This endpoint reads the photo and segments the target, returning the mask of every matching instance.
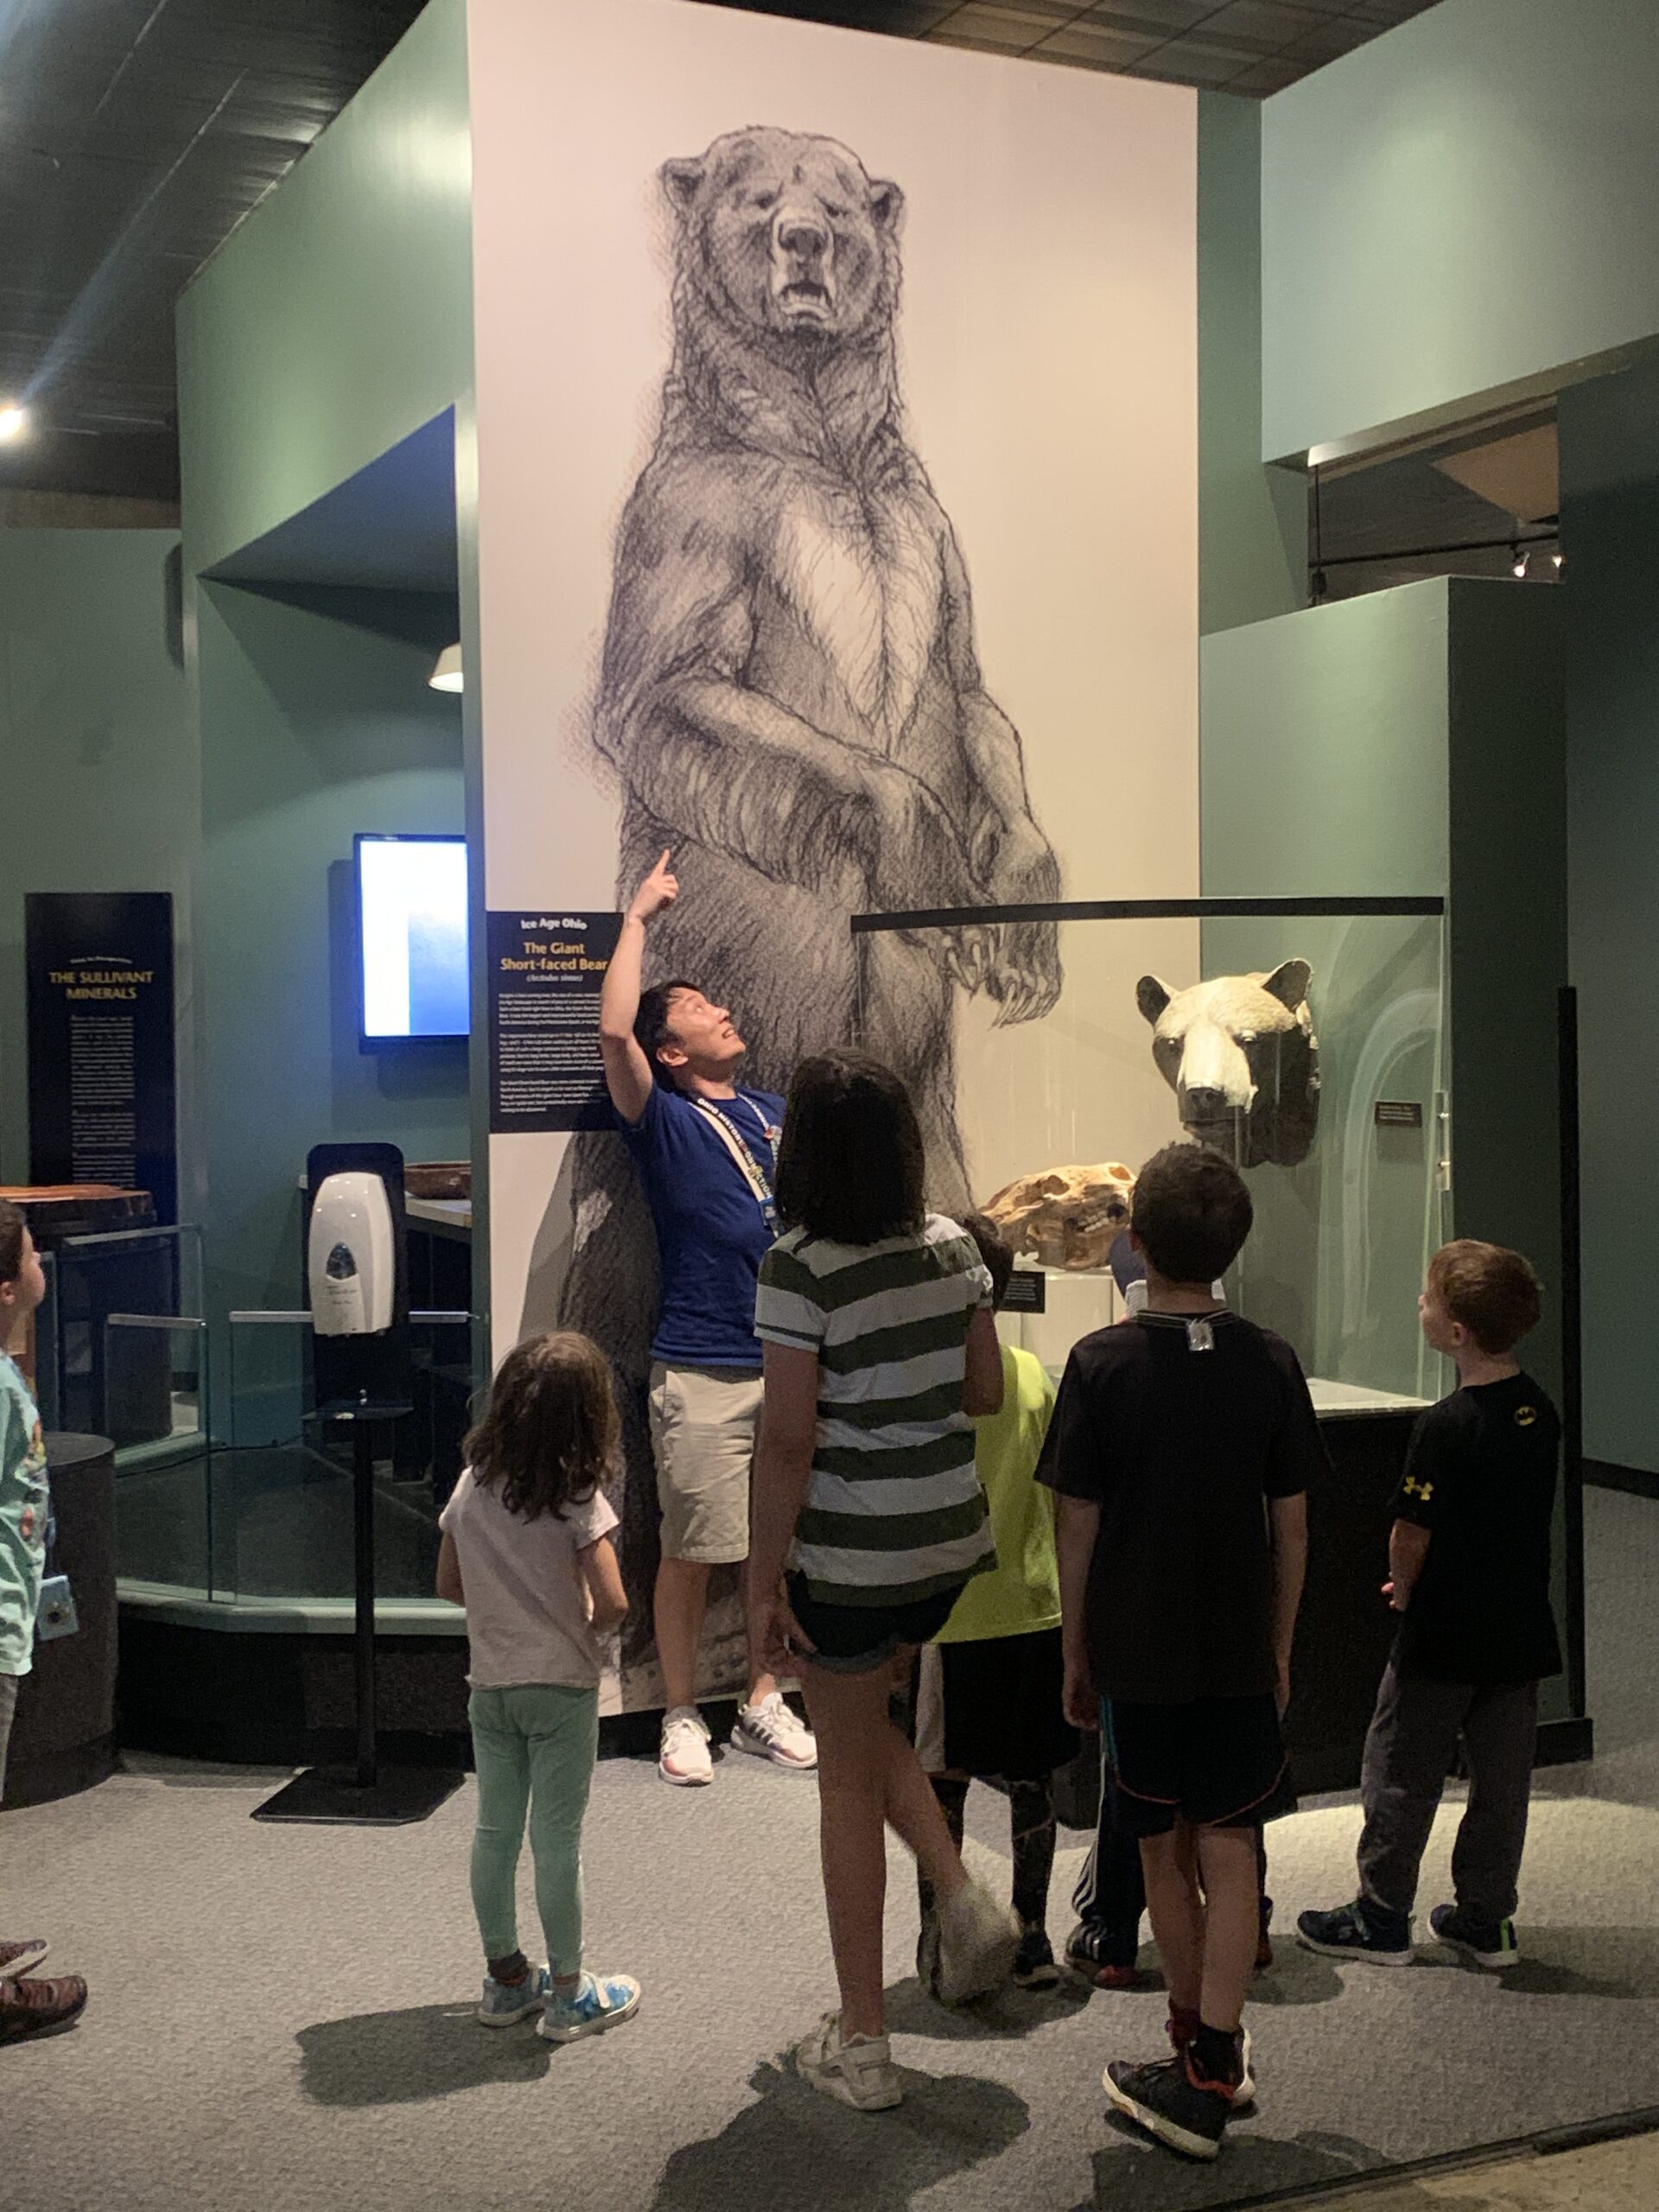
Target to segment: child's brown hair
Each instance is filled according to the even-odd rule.
[[[21,1274],[23,1263],[24,1240],[27,1224],[22,1211],[11,1201],[0,1199],[0,1285],[15,1281]]]
[[[481,1487],[499,1484],[505,1509],[529,1520],[590,1500],[616,1462],[620,1431],[608,1362],[593,1341],[575,1332],[560,1332],[528,1338],[511,1351],[495,1377],[487,1410],[463,1441],[463,1456]]]
[[[1507,1353],[1539,1322],[1542,1286],[1530,1262],[1521,1253],[1478,1240],[1461,1239],[1448,1243],[1433,1255],[1427,1270],[1427,1287],[1439,1298],[1449,1319],[1462,1325],[1482,1351],[1497,1357]]]
[[[1139,1172],[1132,1206],[1132,1224],[1151,1267],[1167,1281],[1186,1285],[1211,1284],[1234,1262],[1253,1224],[1253,1206],[1248,1188],[1234,1165],[1219,1153],[1197,1144],[1179,1142],[1162,1147]]]

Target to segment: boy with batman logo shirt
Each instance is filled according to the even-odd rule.
[[[1550,1543],[1560,1427],[1554,1406],[1511,1353],[1540,1316],[1539,1280],[1520,1253],[1461,1239],[1434,1255],[1419,1306],[1427,1342],[1457,1363],[1459,1386],[1419,1421],[1395,1502],[1385,1594],[1402,1620],[1366,1742],[1361,1786],[1365,1820],[1358,1852],[1359,1895],[1349,1906],[1300,1916],[1299,1939],[1313,1950],[1397,1967],[1412,1961],[1411,1916],[1421,1861],[1459,1737],[1467,1755],[1470,1793],[1452,1858],[1456,1903],[1436,1905],[1429,1917],[1434,1936],[1485,1968],[1505,1969],[1519,1959],[1512,1918],[1527,1826],[1536,1724],[1537,1685],[1563,1663],[1549,1600]]]

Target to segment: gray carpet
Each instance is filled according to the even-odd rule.
[[[863,2118],[812,2097],[779,2061],[833,1993],[815,1864],[812,1785],[734,1756],[706,1793],[669,1792],[640,1762],[601,1767],[587,1838],[592,1961],[638,1974],[647,1992],[639,2021],[601,2041],[552,2050],[525,2028],[486,2034],[470,2018],[477,1968],[465,1887],[471,1789],[421,1827],[398,1831],[269,1827],[246,1818],[270,1783],[246,1772],[145,1764],[78,1799],[5,1816],[0,1828],[0,1920],[54,1938],[54,1963],[93,1980],[93,2005],[73,2035],[0,2051],[8,2203],[152,2212],[573,2202],[587,2212],[804,2212],[819,2207],[1065,2212],[1120,2202],[1181,2212],[1659,2101],[1659,1669],[1650,1624],[1659,1505],[1600,1491],[1589,1498],[1592,1694],[1602,1749],[1595,1766],[1541,1776],[1523,1895],[1525,1965],[1502,1982],[1428,1957],[1404,1974],[1332,1965],[1285,1944],[1253,2011],[1262,2109],[1235,2126],[1217,2165],[1195,2169],[1130,2139],[1104,2117],[1097,2076],[1106,2057],[1157,2051],[1164,2008],[1158,1994],[1009,1998],[986,2013],[956,2018],[929,2005],[907,1977],[915,1916],[908,1869],[893,1858],[889,1948],[893,2024],[910,2099],[895,2114]],[[1323,1802],[1271,1830],[1272,1884],[1281,1916],[1349,1895],[1356,1816],[1347,1802]],[[969,1847],[993,1873],[1007,1847],[1001,1801],[974,1793]],[[1422,1904],[1443,1895],[1451,1816],[1436,1830]],[[1062,1852],[1052,1923],[1063,1935],[1077,1847]]]

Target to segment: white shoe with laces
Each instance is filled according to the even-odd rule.
[[[804,1772],[817,1769],[817,1757],[815,1738],[779,1692],[775,1689],[756,1704],[741,1707],[731,1740],[736,1748],[767,1759],[788,1770]]]
[[[662,1726],[658,1765],[661,1778],[676,1786],[703,1786],[712,1782],[709,1730],[695,1706],[681,1706],[664,1713]]]
[[[903,2101],[903,2086],[891,2059],[888,2037],[855,2036],[842,2042],[838,2014],[826,2013],[817,2028],[795,2047],[794,2056],[799,2076],[821,2093],[865,2112],[891,2109]]]

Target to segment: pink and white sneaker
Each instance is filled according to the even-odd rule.
[[[741,1707],[731,1739],[736,1748],[769,1760],[788,1770],[804,1772],[814,1770],[818,1762],[815,1738],[788,1705],[780,1692],[774,1690],[757,1704]]]
[[[709,1728],[695,1706],[681,1706],[664,1712],[662,1724],[658,1765],[661,1778],[673,1785],[685,1787],[706,1786],[713,1780]]]

